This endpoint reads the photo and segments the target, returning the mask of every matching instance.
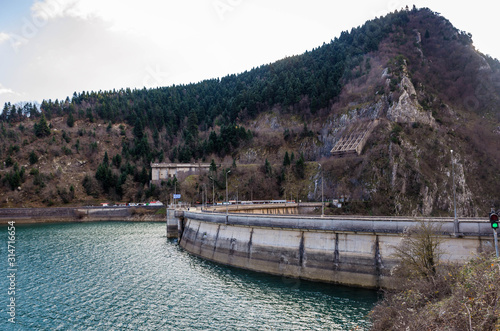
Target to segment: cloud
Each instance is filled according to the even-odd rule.
[[[16,94],[12,89],[4,87],[1,83],[0,86],[0,95],[5,94]]]
[[[7,33],[1,32],[0,33],[0,44],[1,44],[6,41],[10,39],[10,37]]]
[[[25,100],[27,96],[17,92],[10,88],[6,87],[0,83],[0,103],[3,108],[3,104],[7,102],[11,102],[13,104],[20,102]]]
[[[57,18],[70,17],[86,18],[87,15],[85,13],[78,9],[78,0],[45,0],[43,1],[36,1],[31,8],[32,13],[33,17],[38,19],[49,20]]]

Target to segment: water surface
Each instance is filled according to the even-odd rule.
[[[377,292],[296,280],[262,274],[219,265],[191,256],[180,248],[175,241],[166,238],[165,223],[136,223],[108,222],[104,223],[55,224],[16,226],[16,256],[18,264],[16,275],[16,325],[9,323],[6,309],[9,298],[7,291],[9,284],[7,277],[7,227],[0,227],[1,263],[0,278],[1,330],[229,330],[338,330],[365,329],[369,327],[367,315],[377,300]]]

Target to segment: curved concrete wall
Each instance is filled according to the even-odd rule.
[[[392,257],[393,247],[400,242],[400,234],[406,228],[416,224],[415,220],[399,218],[389,220],[363,219],[330,219],[295,217],[276,217],[248,215],[233,215],[213,214],[184,212],[184,230],[179,244],[189,252],[200,257],[220,263],[256,271],[323,282],[330,282],[353,286],[373,288],[391,288],[390,270],[397,263]],[[492,245],[492,240],[487,234],[486,227],[490,222],[474,221],[462,222],[461,227],[468,230],[469,234],[460,238],[445,234],[442,247],[445,252],[444,259],[448,261],[463,261],[469,258],[471,254],[482,250],[484,245]],[[437,219],[432,221],[443,223],[443,232],[452,232],[454,223]]]

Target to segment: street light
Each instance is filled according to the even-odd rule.
[[[174,181],[174,188],[173,203],[175,207],[176,204],[175,198],[176,196],[176,185],[177,181]]]
[[[202,204],[203,208],[207,209],[206,208],[207,200],[207,188],[205,183],[202,184],[204,189],[203,191],[202,198]]]
[[[323,190],[324,175],[323,170],[320,163],[319,164],[319,165],[321,173],[321,184],[322,200],[322,213],[321,217],[324,217],[324,188]]]
[[[214,183],[215,181],[214,177],[210,176],[209,175],[209,180],[210,178],[213,182],[213,196],[212,205],[215,205],[215,191],[214,187],[215,187]]]
[[[325,207],[324,200],[324,173],[322,169],[322,217],[324,217],[324,211]]]
[[[237,193],[236,200],[236,204],[237,208],[236,208],[238,211],[238,207],[239,191],[239,181],[237,178],[238,184],[236,185]]]
[[[229,205],[228,196],[228,183],[227,176],[229,172],[230,174],[231,170],[227,170],[226,173],[225,180],[226,178],[226,223],[227,225],[228,217],[228,203]]]
[[[453,189],[454,210],[454,229],[455,235],[458,235],[459,231],[459,226],[457,217],[456,202],[456,193],[455,184],[454,171],[454,167],[453,150],[450,150],[451,155],[452,169]]]
[[[231,173],[231,170],[227,170],[226,173],[225,180],[226,178],[226,201],[228,204],[228,181],[227,177],[228,173]]]

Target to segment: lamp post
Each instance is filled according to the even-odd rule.
[[[324,217],[324,211],[325,207],[324,202],[324,173],[322,168],[322,217]]]
[[[211,179],[213,183],[213,196],[212,205],[215,205],[215,183],[214,185],[215,180],[214,177],[210,176],[209,175],[209,179]]]
[[[239,184],[236,185],[237,190],[236,203],[237,209],[238,211],[238,206],[239,192]]]
[[[232,170],[227,170],[225,175],[227,175],[225,176],[226,182],[226,223],[227,225],[228,217],[228,203],[229,205],[228,198],[228,182],[227,177],[228,173],[232,172],[230,171]]]
[[[206,208],[207,198],[207,188],[205,183],[203,183],[203,188],[204,188],[202,196],[202,207],[205,208]]]
[[[321,185],[322,201],[322,213],[321,217],[324,217],[324,192],[323,185],[324,179],[323,170],[321,165],[319,162],[319,165],[321,173]]]
[[[230,172],[231,174],[231,170],[227,170],[225,175],[226,185],[226,203],[228,203],[228,180],[227,176]]]
[[[455,186],[454,169],[454,165],[453,150],[450,150],[451,155],[452,169],[453,190],[454,212],[454,230],[455,236],[457,236],[459,232],[459,225],[457,217],[456,202],[456,190]]]

